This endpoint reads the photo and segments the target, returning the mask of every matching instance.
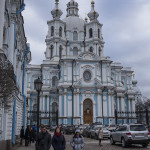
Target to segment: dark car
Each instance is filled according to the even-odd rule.
[[[90,137],[90,135],[91,127],[87,127],[83,130],[82,135],[85,137]]]
[[[50,131],[54,131],[56,129],[57,125],[54,125],[50,126]]]
[[[75,126],[71,125],[69,125],[65,127],[64,134],[74,134],[76,129]]]

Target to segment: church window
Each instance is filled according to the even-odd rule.
[[[78,35],[77,31],[74,31],[73,34],[73,40],[76,41],[78,40]]]
[[[57,117],[58,113],[57,115],[58,111],[58,104],[55,102],[53,102],[52,105],[52,122],[55,124],[57,124]]]
[[[75,46],[75,48],[73,48],[73,56],[77,56],[78,54],[78,50]]]
[[[54,26],[52,26],[51,29],[51,36],[54,36]]]
[[[93,47],[90,47],[89,51],[92,52],[93,52]]]
[[[101,56],[101,47],[99,47],[99,56]]]
[[[98,38],[100,38],[100,29],[98,29]]]
[[[88,81],[86,82],[90,81],[92,76],[91,77],[91,72],[89,71],[85,71],[83,74],[84,81]]]
[[[55,75],[52,79],[52,87],[56,87],[58,84],[58,80],[56,76]]]
[[[60,27],[59,30],[59,36],[62,37],[62,27]]]
[[[61,60],[62,54],[62,46],[60,44],[59,51],[59,57]]]
[[[33,121],[36,121],[37,117],[35,116],[37,116],[36,111],[37,113],[37,104],[34,104],[33,107],[33,111],[32,115]]]
[[[91,27],[89,30],[89,38],[92,38],[93,36],[93,31]]]
[[[50,58],[54,57],[53,56],[53,47],[54,49],[53,45],[51,45],[50,50]]]

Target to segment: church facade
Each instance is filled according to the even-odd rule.
[[[130,67],[123,67],[120,63],[116,63],[111,60],[110,57],[105,57],[103,52],[104,50],[104,43],[102,35],[102,25],[98,20],[99,13],[95,11],[94,5],[95,5],[94,1],[91,2],[91,10],[88,15],[90,21],[86,18],[84,20],[79,17],[78,10],[78,3],[72,0],[67,5],[67,13],[66,18],[61,20],[60,18],[63,13],[59,8],[59,0],[55,0],[55,7],[51,12],[53,20],[47,22],[48,26],[48,32],[45,40],[46,44],[45,59],[41,65],[28,65],[26,69],[27,77],[27,88],[29,109],[28,118],[28,124],[32,124],[36,122],[35,112],[37,107],[37,94],[34,88],[34,80],[40,77],[43,83],[42,90],[40,96],[40,120],[41,124],[91,124],[95,122],[101,122],[104,124],[115,124],[115,112],[118,112],[118,123],[133,123],[136,121],[135,110],[135,104],[137,92],[136,87],[137,82],[132,77],[133,72]]]

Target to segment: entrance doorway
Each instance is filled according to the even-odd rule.
[[[83,120],[84,124],[92,124],[93,122],[93,103],[90,99],[86,99],[83,103],[83,113],[84,117],[83,115]]]

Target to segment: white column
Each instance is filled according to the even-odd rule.
[[[47,96],[47,111],[49,111],[49,96]]]
[[[4,22],[4,18],[5,4],[5,0],[0,0],[0,49],[4,48],[3,47],[3,32]]]
[[[59,117],[62,117],[62,95],[59,95]]]
[[[74,107],[73,105],[74,109],[74,117],[78,116],[77,115],[77,93],[75,91],[74,96]]]
[[[81,103],[81,124],[83,124],[83,103]]]
[[[10,43],[9,48],[9,59],[12,64],[13,64],[14,50],[14,45],[15,35],[14,37],[15,33],[14,35],[15,27],[15,15],[13,16],[11,16],[10,29],[10,35],[9,39]]]
[[[102,101],[101,100],[102,98],[101,94],[101,90],[99,88],[98,91],[98,117],[102,116]]]
[[[77,94],[78,92],[77,96],[77,100],[76,98],[77,104],[77,110],[76,114],[78,118],[79,116],[79,89],[77,89]]]
[[[65,89],[64,92],[64,117],[68,116],[67,115],[66,112],[67,105],[66,107],[67,103],[66,104],[67,99],[66,101],[67,97],[66,95],[67,93],[67,89]]]
[[[111,117],[111,96],[112,95],[108,94],[108,110],[109,108],[108,113],[109,111],[108,117]]]

